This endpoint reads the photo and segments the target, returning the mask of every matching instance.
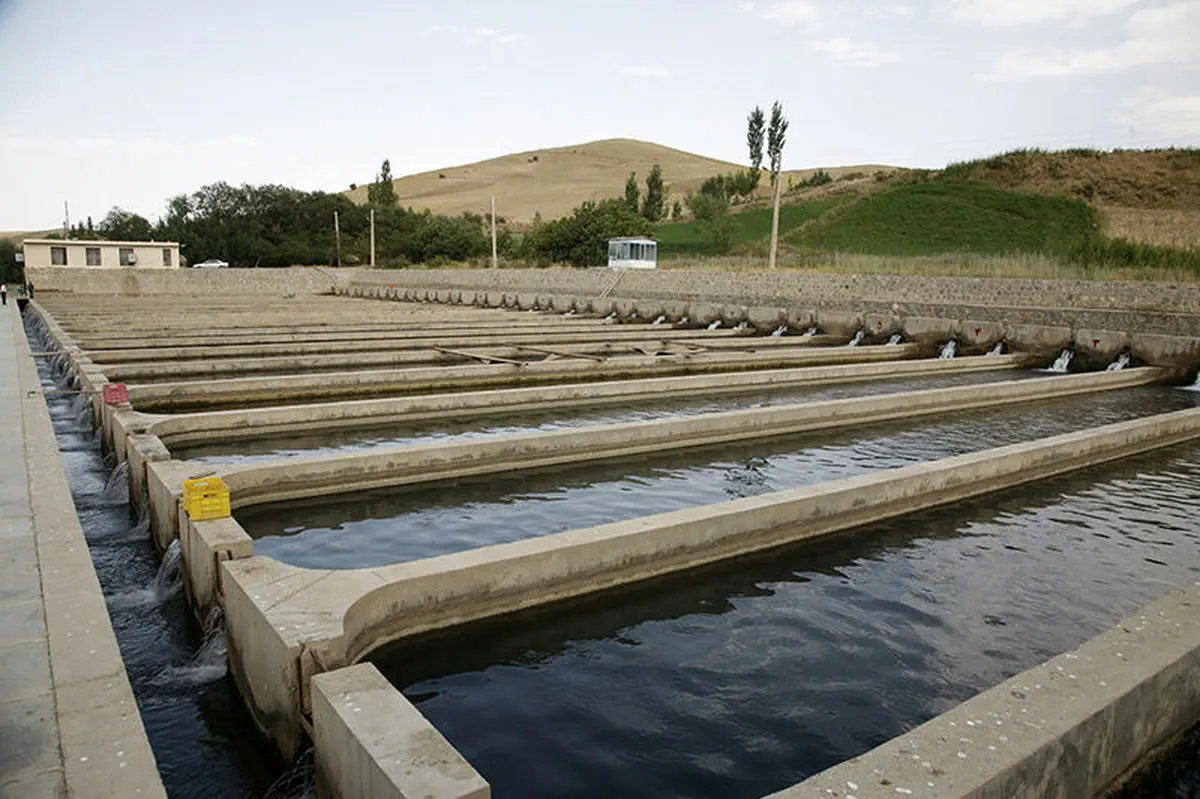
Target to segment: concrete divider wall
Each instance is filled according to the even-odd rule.
[[[1200,409],[1193,409],[812,486],[373,569],[315,570],[289,566],[263,556],[223,562],[221,582],[231,648],[239,652],[235,675],[260,726],[288,754],[297,746],[301,716],[309,710],[303,663],[318,672],[348,665],[391,640],[546,604],[928,508],[1200,437]]]
[[[99,270],[73,267],[31,267],[26,268],[26,278],[35,284],[38,292],[54,292],[84,294],[116,294],[128,296],[157,295],[279,295],[285,293],[310,294],[329,294],[348,283],[361,270],[314,267],[296,267],[284,269],[142,269]]]
[[[865,754],[838,765],[791,788],[772,795],[772,799],[803,799],[852,795],[860,799],[893,799],[898,795],[992,799],[1072,799],[1099,796],[1142,763],[1147,754],[1171,742],[1200,721],[1200,582],[1174,591],[1081,646],[1022,673]]]

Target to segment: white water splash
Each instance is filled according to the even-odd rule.
[[[679,325],[685,325],[690,323],[690,318],[686,316],[685,316],[680,319]]]
[[[204,635],[202,643],[193,656],[183,666],[167,666],[151,680],[158,685],[202,685],[223,678],[227,672],[227,643],[222,611],[219,606],[212,606],[203,625]]]
[[[667,317],[665,315],[661,315],[653,320],[652,325],[659,325],[666,321]]]
[[[817,335],[818,329],[815,325],[806,330],[803,334],[804,337],[811,337]]]
[[[955,357],[957,349],[957,341],[952,339],[942,346],[939,355],[939,359],[951,359]]]
[[[1068,349],[1064,349],[1047,371],[1059,374],[1064,374],[1068,372],[1070,364],[1074,354],[1072,350]]]
[[[774,338],[783,337],[788,331],[788,327],[785,323],[774,330],[770,335],[770,337],[776,337]]]
[[[746,330],[750,327],[747,321],[741,321],[735,328],[735,330],[742,331]]]
[[[901,344],[903,340],[903,335],[898,333],[893,335],[888,339],[887,345],[891,346],[895,346]]]
[[[998,356],[1003,355],[1004,351],[1004,341],[998,341],[986,355],[993,356]]]
[[[1118,355],[1117,359],[1106,367],[1106,371],[1111,372],[1124,370],[1129,364],[1131,359],[1129,354],[1123,352]]]
[[[865,330],[858,330],[850,341],[845,345],[848,347],[856,347],[860,345],[865,336]]]
[[[711,331],[716,330],[721,327],[722,321],[719,319],[714,321],[708,325],[707,330]]]
[[[158,605],[175,596],[182,589],[179,540],[175,539],[165,552],[157,573],[151,584],[147,587],[105,596],[106,603],[110,610],[117,610]]]

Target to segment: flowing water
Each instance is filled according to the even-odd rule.
[[[1004,354],[1005,346],[1003,340],[995,344],[987,354],[990,356],[998,356]]]
[[[604,424],[674,418],[685,415],[858,397],[889,393],[1044,378],[1046,374],[1039,370],[1000,370],[993,371],[789,388],[757,393],[669,399],[637,403],[634,409],[585,409],[550,411],[440,422],[395,424],[357,429],[330,430],[317,433],[243,440],[212,441],[184,446],[170,446],[173,457],[207,463],[238,463],[298,456],[362,451],[378,447],[449,441],[492,435],[505,435]]]
[[[81,421],[80,400],[52,395],[47,401],[63,464],[138,706],[168,794],[172,797],[207,799],[215,797],[263,797],[285,769],[271,747],[255,730],[226,673],[223,632],[217,619],[204,628],[194,623],[181,593],[177,544],[160,561],[149,539],[149,521],[133,519],[125,467],[112,468],[91,429],[90,407],[86,424]],[[43,386],[49,391],[68,385],[63,369],[47,359],[37,359]],[[51,350],[53,345],[33,322],[27,322],[27,332],[35,350]],[[311,780],[288,796],[301,797],[311,787]]]
[[[1129,353],[1121,353],[1115,361],[1111,363],[1106,367],[1106,371],[1119,371],[1125,369],[1129,364],[1131,359]]]
[[[865,330],[858,330],[851,339],[845,346],[850,347],[858,347],[865,337]]]
[[[1069,372],[1069,367],[1074,355],[1074,351],[1070,349],[1063,349],[1059,355],[1047,371],[1060,374],[1064,374]]]
[[[1200,396],[1163,387],[1147,387],[954,414],[659,454],[631,459],[490,476],[246,508],[235,515],[255,541],[255,551],[295,565],[319,568],[358,568],[405,561],[786,489],[940,458],[1195,406]]]
[[[373,656],[383,672],[482,774],[498,797],[759,797],[874,747],[1000,681],[1081,643],[1179,584],[1200,578],[1200,445],[1187,445],[863,528],[849,534],[768,553],[476,627],[389,648]]]
[[[941,359],[951,359],[955,357],[957,350],[957,340],[950,340],[943,345],[940,350],[939,357]]]
[[[891,336],[890,335],[887,345],[892,346],[900,345],[903,341],[903,335],[898,333]]]

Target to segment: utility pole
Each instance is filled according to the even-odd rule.
[[[340,233],[338,211],[334,210],[334,217],[335,241],[336,261],[336,265],[341,268],[341,256]]]
[[[369,211],[370,225],[370,267],[376,267],[375,242],[375,213],[373,208]]]
[[[64,221],[63,238],[65,239],[69,238],[70,232],[70,222],[68,201],[64,200]]]
[[[774,270],[776,266],[778,242],[778,236],[781,194],[781,172],[776,172],[774,184],[772,224],[769,255],[769,269]]]
[[[498,268],[497,244],[496,227],[496,217],[495,198],[493,194],[491,198],[491,234],[492,256],[492,268]]]

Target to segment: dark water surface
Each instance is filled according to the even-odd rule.
[[[888,423],[614,461],[408,487],[253,507],[239,511],[236,517],[256,540],[255,551],[295,565],[319,568],[355,568],[393,563],[791,488],[891,468],[1200,405],[1200,394],[1164,387],[1146,387]]]
[[[876,746],[1000,681],[1085,641],[1176,586],[1200,577],[1200,444],[1161,451],[792,547],[454,633],[441,634],[377,653],[376,663],[491,783],[496,797],[759,797]],[[1032,426],[1021,431],[1026,438],[1051,426],[1042,413],[1024,410]],[[1147,410],[1171,401],[1143,392]],[[1095,421],[1121,414],[1111,399]]]
[[[774,391],[635,402],[636,408],[615,407],[550,411],[470,418],[463,420],[401,424],[244,440],[204,442],[171,448],[173,457],[207,463],[235,464],[307,455],[355,452],[378,447],[541,431],[575,427],[677,417],[683,415],[812,402],[889,393],[1051,377],[1041,370],[1007,370],[779,389]]]
[[[124,481],[104,490],[112,468],[93,433],[90,409],[80,410],[72,397],[47,397],[47,401],[68,482],[102,589],[109,602],[109,612],[131,684],[168,796],[190,798],[264,796],[285,769],[271,745],[259,736],[225,672],[224,659],[198,659],[204,640],[203,632],[188,612],[176,574],[164,582],[162,594],[154,593],[160,560],[145,528],[136,528]],[[49,390],[67,387],[46,358],[37,360],[42,385]],[[26,329],[37,350],[54,348],[34,330]]]

